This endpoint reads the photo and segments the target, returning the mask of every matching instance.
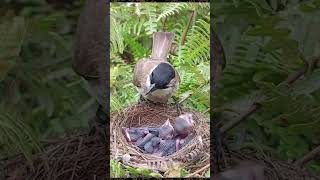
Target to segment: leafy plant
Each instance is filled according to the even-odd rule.
[[[111,173],[111,177],[116,178],[121,178],[134,177],[155,178],[161,178],[162,176],[162,175],[151,170],[146,169],[142,168],[133,168],[128,166],[126,167],[122,167],[120,163],[114,160],[111,160],[110,163]]]
[[[177,96],[180,100],[189,94],[193,95],[185,101],[185,105],[203,112],[209,108],[209,62],[210,46],[209,41],[210,37],[209,28],[209,7],[208,3],[111,3],[111,23],[115,28],[111,28],[111,37],[110,46],[112,47],[110,56],[111,60],[111,111],[120,110],[133,102],[137,102],[139,97],[137,89],[132,85],[132,74],[135,63],[143,57],[147,57],[151,54],[152,34],[157,31],[168,31],[175,32],[176,53],[170,56],[170,61],[177,69],[181,78],[181,84]],[[121,58],[128,53],[132,56],[132,60],[128,62]]]
[[[8,157],[22,152],[29,161],[32,157],[32,153],[40,152],[41,148],[39,140],[44,138],[63,135],[67,129],[78,127],[87,127],[88,120],[93,118],[96,106],[90,97],[86,90],[86,85],[82,81],[79,76],[75,74],[71,68],[71,59],[73,55],[73,39],[81,2],[77,2],[70,3],[71,9],[63,8],[60,10],[56,10],[54,5],[42,0],[28,0],[26,1],[14,1],[14,7],[10,1],[5,2],[1,7],[0,20],[1,18],[0,29],[1,39],[0,52],[0,90],[1,96],[0,103],[3,108],[1,108],[0,130],[0,138],[1,146],[0,155]],[[80,108],[78,104],[84,104]]]
[[[289,87],[281,83],[292,73],[302,68],[309,59],[314,56],[319,56],[319,36],[318,32],[319,19],[315,21],[314,17],[319,17],[320,11],[317,0],[305,2],[293,1],[262,1],[258,0],[242,1],[223,1],[215,0],[213,4],[213,12],[216,19],[215,28],[221,39],[226,53],[227,65],[223,73],[223,77],[219,83],[219,93],[216,99],[216,109],[232,109],[236,112],[241,113],[249,109],[254,102],[259,102],[261,107],[258,111],[247,117],[247,121],[237,128],[233,130],[230,136],[237,137],[240,129],[245,129],[247,141],[255,142],[266,151],[272,152],[274,156],[284,159],[296,159],[308,152],[310,148],[319,143],[317,125],[318,127],[319,101],[319,89],[318,84],[319,70],[309,72]],[[225,121],[232,120],[240,115],[233,112],[222,112]],[[263,96],[265,101],[258,101]]]

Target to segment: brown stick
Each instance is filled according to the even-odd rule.
[[[226,133],[227,132],[244,120],[249,116],[259,109],[261,107],[257,104],[255,104],[251,106],[249,110],[237,119],[236,119],[233,121],[231,121],[223,126],[222,126],[220,130],[222,134]]]
[[[166,29],[165,25],[167,21],[167,17],[166,16],[163,22],[163,26],[162,29],[165,33]]]
[[[182,35],[182,38],[181,45],[184,45],[186,38],[187,33],[190,27],[192,20],[194,17],[196,11],[194,10],[193,10],[191,15],[190,16],[188,23]]]
[[[320,145],[318,146],[310,152],[306,154],[300,159],[296,160],[296,162],[294,164],[299,167],[305,166],[304,165],[315,157],[315,156],[320,154]]]
[[[246,119],[252,114],[261,108],[261,106],[259,105],[257,105],[267,98],[265,96],[261,95],[260,100],[252,105],[247,112],[246,112],[241,116],[239,118],[232,121],[221,127],[221,133],[223,134],[230,130]],[[308,63],[307,65],[288,76],[288,78],[280,84],[287,84],[290,86],[297,80],[302,76],[308,71]],[[313,61],[314,64],[318,64],[320,62],[320,58]]]
[[[205,170],[210,167],[210,164],[207,164],[207,165],[192,173],[186,176],[186,178],[191,177]]]
[[[185,97],[178,102],[180,104],[181,104],[195,93],[194,91],[192,92],[191,92]],[[203,84],[199,87],[196,89],[201,89],[202,88],[209,83],[211,82],[209,82],[204,84]]]

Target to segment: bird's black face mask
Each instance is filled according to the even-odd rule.
[[[150,83],[151,85],[149,91],[145,94],[147,95],[158,89],[164,89],[168,88],[168,85],[170,82],[175,76],[175,72],[173,68],[169,64],[165,63],[160,63],[153,71],[150,76]]]

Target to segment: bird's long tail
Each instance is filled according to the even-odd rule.
[[[153,43],[151,59],[160,60],[167,60],[167,56],[171,47],[171,45],[174,39],[175,35],[174,33],[170,32],[155,32],[153,36]]]

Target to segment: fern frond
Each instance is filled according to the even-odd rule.
[[[210,24],[204,20],[200,19],[201,20],[197,20],[195,24],[192,28],[191,32],[187,37],[187,41],[185,45],[182,48],[181,56],[178,58],[188,63],[192,63],[197,64],[201,61],[208,61],[210,57]]]
[[[168,3],[168,6],[165,6],[164,9],[159,16],[158,15],[157,21],[159,21],[163,18],[174,15],[179,13],[187,7],[188,7],[188,4],[186,3]]]
[[[0,120],[0,130],[1,128],[0,139],[2,144],[5,144],[4,148],[7,150],[6,153],[7,155],[11,155],[15,154],[20,153],[24,154],[25,158],[29,161],[30,164],[32,164],[32,156],[33,152],[41,152],[42,148],[39,141],[36,137],[32,132],[30,128],[15,115],[11,113],[6,112],[2,107],[0,110],[1,111]],[[17,148],[19,149],[17,152]]]
[[[157,21],[156,16],[157,16],[156,12],[156,8],[154,6],[150,6],[150,7],[145,9],[146,13],[148,17],[148,20],[144,23],[145,29],[147,35],[151,35],[155,32],[157,32]]]
[[[0,81],[4,79],[9,71],[13,68],[15,64],[21,50],[21,47],[25,38],[26,34],[25,28],[26,29],[25,19],[21,17],[16,17],[11,21],[13,22],[6,21],[0,24],[0,41],[3,43],[0,43]]]
[[[123,53],[124,47],[125,47],[124,44],[123,31],[122,26],[118,23],[116,19],[111,16],[110,21],[110,27],[112,27],[110,33],[110,40],[111,52],[117,53],[115,52]]]

